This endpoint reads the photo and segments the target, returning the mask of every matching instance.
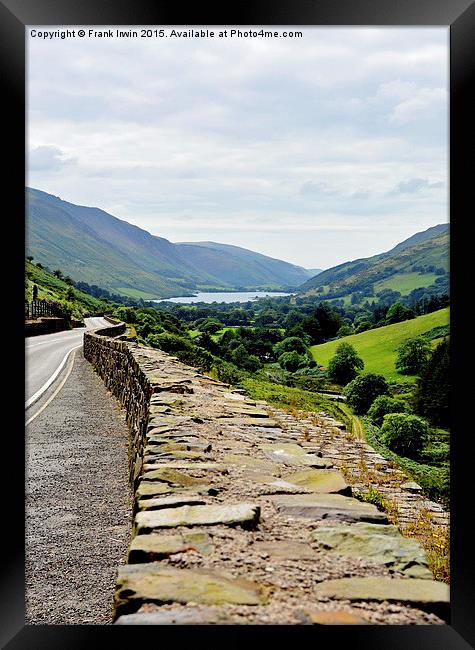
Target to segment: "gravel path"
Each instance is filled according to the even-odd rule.
[[[108,624],[112,622],[112,599],[118,566],[124,563],[131,530],[131,495],[128,483],[127,452],[128,434],[124,413],[78,349],[75,354],[73,370],[62,390],[41,414],[26,429],[26,575],[25,579],[26,623],[51,625]]]

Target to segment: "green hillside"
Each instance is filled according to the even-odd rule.
[[[146,299],[164,298],[181,295],[189,295],[205,286],[214,290],[265,289],[284,289],[297,287],[308,278],[308,273],[301,267],[240,248],[207,242],[203,244],[175,244],[161,237],[155,236],[98,208],[75,205],[38,190],[27,188],[26,194],[27,202],[27,253],[49,268],[67,269],[75,280],[95,284],[115,292]]]
[[[67,296],[70,285],[63,280],[56,277],[44,269],[38,268],[35,263],[27,261],[25,267],[25,300],[32,301],[33,285],[38,287],[37,300],[48,300],[60,304],[64,301],[68,300]],[[110,308],[110,305],[96,298],[73,287],[74,295],[73,300],[69,300],[73,306],[72,317],[76,319],[81,320],[85,314],[97,312],[102,312]]]
[[[393,381],[413,381],[414,377],[397,373],[395,369],[396,353],[396,348],[405,340],[416,337],[434,328],[449,324],[449,307],[413,319],[367,331],[311,347],[312,356],[320,366],[327,367],[329,361],[335,353],[336,348],[342,342],[351,343],[365,363],[364,372],[372,372],[383,375],[387,379]]]
[[[238,286],[243,290],[253,290],[256,286],[256,280],[263,287],[267,289],[276,289],[287,286],[297,286],[302,280],[302,272],[308,278],[308,272],[300,267],[291,265],[286,266],[283,262],[237,246],[210,242],[184,242],[176,244],[183,252],[189,262],[211,274],[215,274],[218,268],[220,280],[231,286]]]
[[[358,292],[367,297],[371,297],[384,289],[391,289],[405,295],[417,288],[430,286],[440,277],[448,273],[449,261],[449,229],[447,224],[440,224],[421,233],[417,233],[388,252],[371,257],[354,260],[326,270],[304,283],[299,289],[300,295],[319,295],[322,299],[339,298]]]

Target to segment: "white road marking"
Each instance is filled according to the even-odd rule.
[[[65,377],[61,383],[56,390],[46,402],[33,416],[26,421],[25,427],[29,424],[47,407],[60,391],[66,382],[70,375],[74,364],[74,359],[75,349],[71,349],[68,355],[73,352],[71,358],[71,362]]]
[[[68,340],[64,337],[62,338],[51,339],[43,342],[31,344],[32,345],[26,345],[26,348],[29,349],[38,346],[48,344],[55,341],[64,341]]]
[[[64,357],[60,364],[54,372],[41,388],[30,398],[25,403],[25,409],[27,409],[38,400],[54,381],[61,371],[65,364],[69,355],[70,355],[72,351],[80,347],[82,347],[82,343],[74,347],[69,350]]]

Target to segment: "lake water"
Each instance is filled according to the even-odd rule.
[[[167,301],[168,302],[187,304],[201,302],[207,303],[220,302],[228,303],[239,302],[247,302],[263,297],[272,297],[287,296],[292,294],[280,292],[265,292],[256,291],[252,292],[211,292],[213,293],[200,292],[193,296],[187,296],[156,300],[152,301],[158,303]]]

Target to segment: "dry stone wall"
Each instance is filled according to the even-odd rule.
[[[133,529],[127,564],[119,567],[114,602],[115,625],[261,624],[443,624],[448,618],[448,585],[434,580],[419,542],[405,537],[374,505],[354,498],[358,486],[350,470],[378,473],[408,519],[419,508],[431,509],[444,526],[446,513],[420,496],[414,486],[404,487],[409,480],[364,443],[350,440],[342,425],[323,414],[303,420],[269,407],[265,402],[252,400],[242,392],[212,379],[161,351],[141,347],[127,339],[123,324],[84,335],[84,353],[127,412],[130,431],[130,465],[135,494]]]

